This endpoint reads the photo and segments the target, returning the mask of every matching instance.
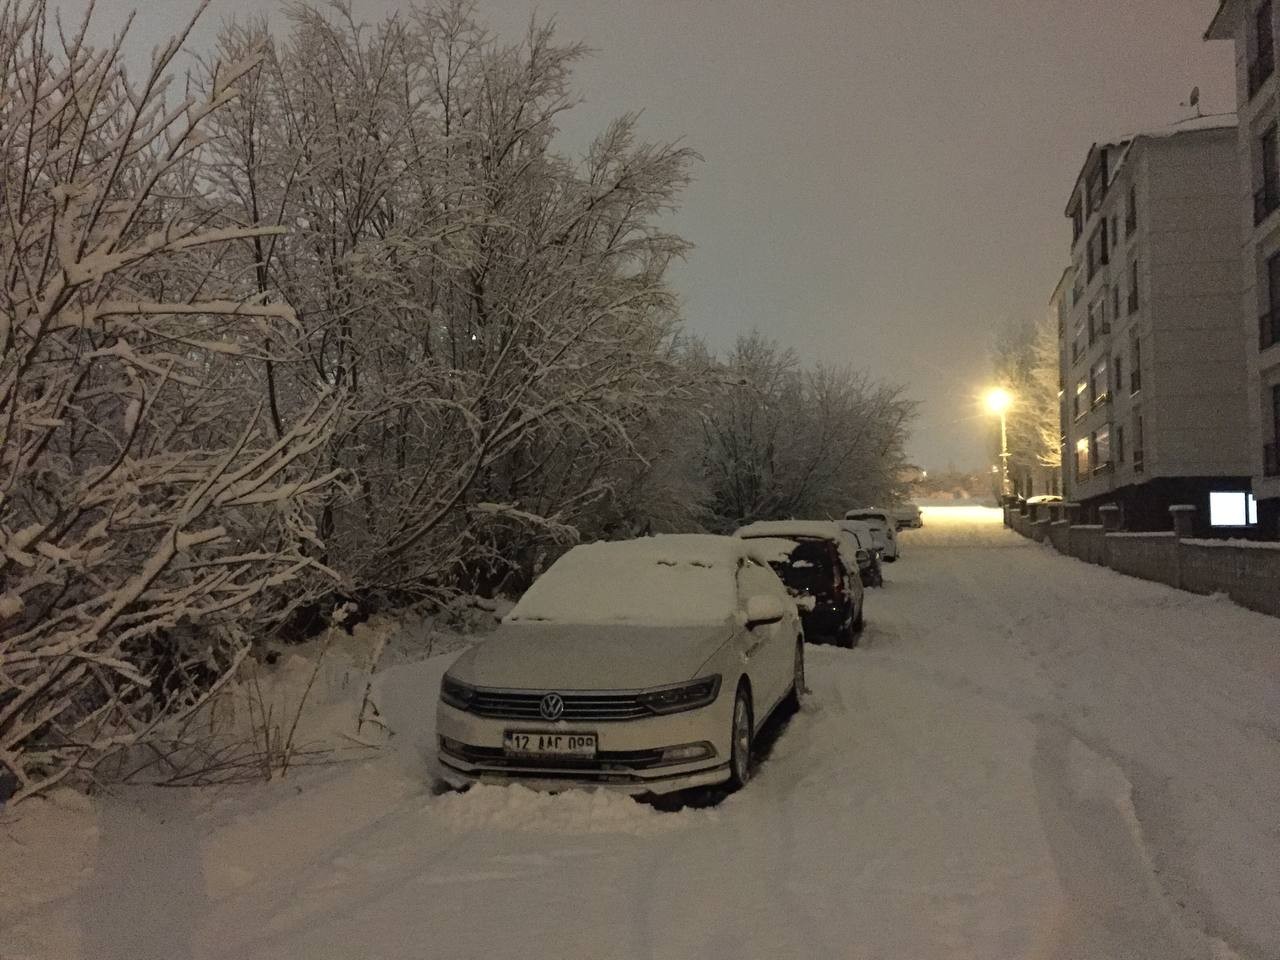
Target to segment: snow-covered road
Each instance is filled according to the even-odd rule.
[[[1064,558],[1001,529],[989,512],[931,511],[925,529],[904,534],[904,560],[887,568],[888,586],[869,595],[865,645],[854,652],[810,647],[808,703],[782,733],[749,788],[715,808],[668,814],[614,795],[573,793],[552,797],[498,787],[433,798],[422,777],[436,683],[450,657],[394,668],[382,676],[381,703],[399,734],[393,754],[359,767],[328,768],[270,785],[217,792],[137,791],[83,810],[38,803],[0,829],[0,957],[127,958],[709,958],[1258,958],[1280,956],[1280,623],[1216,599],[1193,597]]]

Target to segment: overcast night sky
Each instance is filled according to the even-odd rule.
[[[532,13],[556,18],[561,40],[585,40],[596,52],[577,70],[577,89],[586,101],[562,123],[563,147],[575,151],[618,112],[644,110],[643,131],[652,139],[681,139],[704,156],[674,227],[697,247],[675,274],[689,327],[719,350],[755,326],[795,348],[804,359],[852,364],[906,385],[922,407],[910,454],[926,467],[983,465],[986,423],[973,399],[986,380],[991,332],[1004,318],[1040,314],[1068,256],[1069,228],[1061,212],[1079,165],[1094,139],[1172,122],[1189,113],[1178,104],[1199,84],[1205,113],[1232,107],[1231,44],[1202,41],[1217,0],[791,0],[785,4],[720,0],[488,0],[476,8],[497,33],[516,40]],[[134,48],[173,32],[195,6],[191,0],[98,0],[98,29],[118,27],[128,10],[140,9]],[[225,16],[278,11],[279,0],[215,0],[193,42],[203,46]],[[357,17],[371,21],[400,6],[395,0],[356,0]],[[85,0],[65,0],[63,12],[80,14]]]

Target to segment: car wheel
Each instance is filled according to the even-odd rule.
[[[734,791],[741,789],[751,777],[751,753],[753,737],[753,718],[750,694],[744,686],[740,685],[736,694],[731,725],[731,744],[729,790]]]
[[[798,638],[795,651],[794,662],[793,684],[786,701],[787,707],[792,710],[799,710],[803,694],[808,691],[805,685],[804,646],[803,639]]]

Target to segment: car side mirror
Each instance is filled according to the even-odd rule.
[[[746,628],[751,631],[760,626],[779,623],[785,615],[785,605],[781,599],[772,595],[762,594],[752,596],[747,600],[746,609]]]

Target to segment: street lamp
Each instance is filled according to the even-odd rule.
[[[999,416],[1001,432],[1001,496],[1008,495],[1009,479],[1008,463],[1009,455],[1007,439],[1007,413],[1013,402],[1013,395],[1004,388],[997,387],[989,390],[985,396],[984,401],[988,411]]]

